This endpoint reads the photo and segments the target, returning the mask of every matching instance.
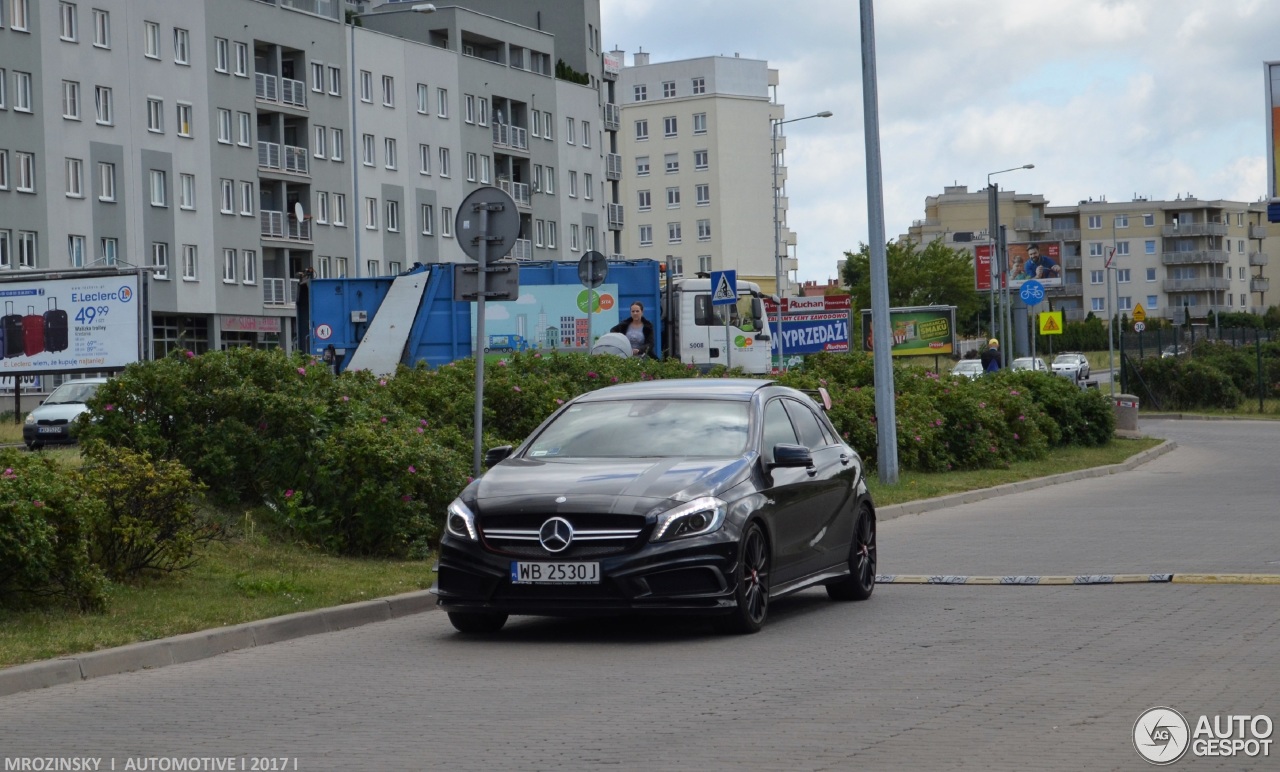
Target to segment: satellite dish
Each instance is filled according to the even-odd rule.
[[[305,221],[305,215],[303,207],[301,202],[295,202],[293,211],[298,222],[301,222]]]

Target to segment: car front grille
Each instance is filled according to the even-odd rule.
[[[552,514],[534,514],[504,515],[482,518],[479,527],[481,537],[486,547],[496,552],[513,556],[548,559],[582,559],[603,557],[623,553],[638,546],[646,526],[645,517],[629,515]],[[573,528],[573,538],[567,549],[557,552],[547,551],[539,541],[539,531],[547,519],[558,516],[568,521]]]

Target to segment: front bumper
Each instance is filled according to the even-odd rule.
[[[44,425],[40,424],[28,425],[23,425],[23,441],[29,445],[36,444],[40,445],[49,444],[71,444],[77,441],[72,434],[70,424],[64,424]]]
[[[518,615],[569,616],[625,613],[725,613],[735,608],[737,537],[727,526],[713,534],[665,543],[649,543],[630,553],[599,558],[601,583],[589,585],[514,584],[510,578],[512,561],[529,560],[488,550],[479,542],[446,535],[441,544],[437,581],[432,590],[438,597],[438,605],[447,610],[496,612]]]

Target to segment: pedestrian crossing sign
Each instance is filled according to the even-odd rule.
[[[711,271],[710,280],[712,295],[712,305],[723,305],[736,304],[737,300],[736,277],[736,270]]]
[[[1043,312],[1038,315],[1038,330],[1040,335],[1059,335],[1063,333],[1063,313],[1059,310],[1054,312]]]

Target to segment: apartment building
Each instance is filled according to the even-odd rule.
[[[396,2],[368,7],[359,27],[343,24],[348,5],[330,0],[94,0],[0,0],[0,281],[8,274],[120,264],[147,266],[151,351],[158,356],[179,345],[197,351],[241,345],[290,347],[296,336],[294,307],[299,276],[392,275],[418,262],[467,261],[452,232],[457,206],[476,186],[497,185],[511,194],[521,214],[522,233],[512,256],[518,259],[571,259],[610,240],[608,208],[617,192],[605,183],[605,148],[615,140],[605,128],[598,0],[501,2],[479,0],[445,8]],[[559,59],[588,76],[585,84],[555,78]],[[485,12],[517,14],[518,22]]]
[[[623,67],[618,82],[621,112],[619,143],[622,165],[621,200],[629,222],[622,235],[622,250],[627,256],[669,261],[677,274],[735,269],[739,279],[757,282],[770,293],[776,288],[774,212],[773,165],[770,150],[772,121],[783,118],[783,106],[776,101],[778,71],[759,60],[717,56],[651,64],[648,53],[635,53],[632,65]],[[779,253],[786,254],[784,281],[787,294],[794,295],[795,233],[786,227],[786,193],[780,195],[778,215],[782,225]],[[786,137],[779,137],[778,186],[785,191],[786,169],[781,162]]]
[[[1000,191],[998,216],[1010,242],[1061,242],[1063,286],[1047,288],[1048,301],[1070,321],[1083,319],[1090,313],[1106,317],[1109,280],[1117,313],[1130,314],[1140,303],[1148,317],[1175,321],[1204,319],[1209,312],[1263,312],[1277,301],[1269,295],[1266,203],[1199,199],[1189,194],[1162,201],[1136,196],[1130,201],[1083,200],[1074,205],[1052,206],[1043,195]],[[970,192],[966,186],[947,186],[941,195],[926,198],[926,218],[916,221],[904,237],[920,245],[941,237],[948,246],[969,251],[988,240],[987,191]],[[1110,278],[1105,262],[1114,254]]]

